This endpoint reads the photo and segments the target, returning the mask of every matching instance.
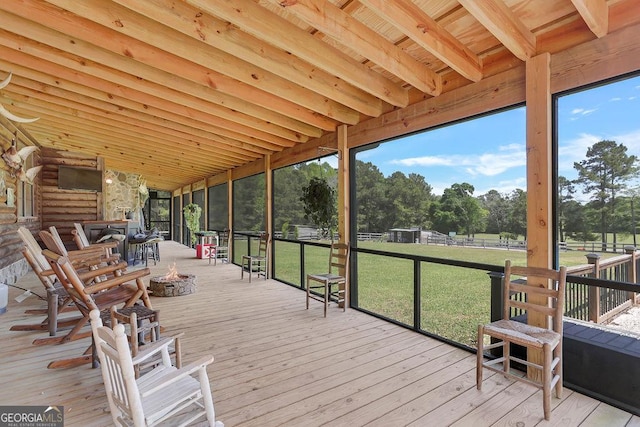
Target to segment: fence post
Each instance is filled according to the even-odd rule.
[[[628,281],[632,283],[637,284],[637,259],[636,250],[635,246],[631,245],[624,246],[625,254],[630,255],[630,265]],[[638,294],[633,292],[629,292],[628,298],[630,299],[632,304],[635,304],[636,299]]]
[[[589,311],[589,320],[595,323],[599,323],[600,313],[600,288],[597,286],[590,286],[588,291],[589,299],[588,303]],[[592,264],[594,266],[593,269],[592,277],[597,278],[599,277],[599,272],[600,268],[599,263],[600,255],[595,253],[591,253],[586,255],[588,264]]]

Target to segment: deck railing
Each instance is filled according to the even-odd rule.
[[[566,294],[565,315],[572,318],[597,323],[602,323],[606,322],[635,303],[640,301],[640,293],[575,283],[568,280]],[[577,276],[638,284],[638,277],[637,273],[639,256],[639,252],[633,247],[627,246],[625,250],[625,254],[602,260],[599,255],[594,253],[586,255],[587,259],[587,264],[569,267],[566,272],[570,276]]]
[[[441,330],[431,330],[431,325],[424,319],[431,319],[436,315],[428,311],[430,294],[424,294],[429,285],[430,264],[449,267],[452,278],[464,268],[468,273],[459,274],[477,274],[479,279],[485,274],[491,286],[486,293],[487,303],[486,320],[494,320],[502,317],[502,290],[503,266],[499,266],[360,248],[352,248],[350,291],[352,307],[403,325],[424,333],[451,340],[464,347],[472,348],[473,332],[469,331],[466,338],[457,341],[456,336],[449,336]],[[587,263],[569,268],[566,292],[565,316],[575,319],[597,323],[606,322],[635,303],[640,303],[640,285],[638,285],[637,269],[640,253],[632,248],[627,248],[627,253],[603,260],[596,254],[587,254]],[[358,294],[364,292],[358,285],[358,279],[364,272],[358,272],[358,256],[378,259],[393,258],[409,273],[402,285],[405,289],[413,287],[412,298],[393,302],[402,306],[398,315],[371,308],[358,300]],[[271,248],[272,254],[271,266],[275,279],[304,290],[306,272],[323,271],[327,268],[329,246],[326,242],[293,240],[275,237]],[[234,233],[234,259],[239,259],[242,254],[250,254],[256,251],[259,237],[258,233]],[[456,283],[448,284],[440,285],[454,287]],[[513,317],[522,314],[513,312]]]

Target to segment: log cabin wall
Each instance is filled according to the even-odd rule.
[[[67,166],[104,170],[103,161],[98,157],[46,148],[42,148],[41,152],[43,169],[41,173],[42,177],[42,184],[40,189],[41,201],[40,219],[42,230],[55,225],[67,247],[74,247],[71,232],[74,222],[103,220],[103,196],[101,192],[82,190],[70,190],[58,188],[58,167],[62,165]]]
[[[23,225],[35,232],[39,230],[40,225],[37,216],[18,216],[18,197],[19,181],[11,172],[5,161],[0,160],[0,283],[15,284],[29,269],[28,265],[21,252],[22,242],[17,233],[18,226]],[[9,149],[15,128],[6,125],[4,119],[0,124],[0,147],[2,152]],[[32,154],[35,165],[39,163],[39,156],[37,152]],[[17,148],[19,149],[24,146],[18,137]],[[35,181],[35,188],[40,177],[38,176]],[[33,203],[38,206],[37,196]],[[9,197],[8,192],[13,193]]]

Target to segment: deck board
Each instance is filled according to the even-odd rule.
[[[173,298],[152,297],[152,305],[159,310],[165,335],[183,331],[183,360],[188,362],[204,354],[214,354],[215,360],[209,372],[218,417],[228,426],[398,426],[487,425],[640,426],[640,418],[565,388],[562,400],[552,399],[552,422],[542,421],[542,397],[537,389],[486,371],[482,391],[477,391],[475,385],[475,355],[357,311],[330,307],[327,319],[322,317],[322,304],[312,301],[310,310],[306,310],[304,292],[271,280],[241,281],[239,267],[227,264],[209,265],[208,260],[194,259],[194,251],[173,242],[162,242],[161,247],[162,261],[151,268],[152,276],[165,275],[170,263],[176,262],[179,272],[196,274],[198,286],[196,294]],[[47,336],[46,332],[9,332],[10,325],[39,322],[40,316],[23,314],[25,309],[42,307],[44,303],[33,296],[19,304],[12,299],[23,292],[11,287],[8,312],[0,316],[0,378],[0,405],[64,405],[66,426],[103,426],[111,423],[100,372],[87,366],[52,371],[46,367],[50,360],[80,355],[90,342],[85,339],[61,345],[33,346],[32,340]],[[41,286],[30,272],[17,285],[42,293]]]

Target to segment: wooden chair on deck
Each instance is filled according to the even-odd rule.
[[[562,348],[563,318],[566,278],[566,267],[561,267],[559,271],[544,268],[512,266],[508,259],[505,265],[503,296],[503,319],[478,327],[477,374],[477,389],[481,390],[484,368],[500,373],[506,377],[531,384],[543,389],[543,402],[544,418],[549,421],[551,412],[551,390],[555,388],[555,394],[560,399],[562,394]],[[524,311],[529,319],[536,314],[543,316],[548,327],[538,327],[511,319],[512,307]],[[528,376],[511,371],[511,361],[522,364],[532,370],[532,375]],[[526,361],[511,354],[511,344],[525,347],[528,353]],[[492,360],[484,360],[484,350],[502,347],[502,356]],[[485,336],[497,341],[484,346]],[[536,354],[541,358],[541,362],[536,361]],[[523,296],[515,300],[514,295]]]
[[[100,246],[91,246],[76,250],[67,250],[61,237],[55,226],[50,226],[49,231],[52,239],[48,239],[48,244],[42,237],[43,230],[40,232],[40,236],[47,247],[49,249],[59,254],[69,258],[69,260],[73,262],[79,259],[84,259],[91,258],[95,259],[97,253],[102,258],[101,262],[113,265],[114,264],[120,263],[120,254],[112,254],[107,248]]]
[[[42,284],[47,294],[47,310],[28,310],[27,314],[46,314],[47,316],[42,322],[37,324],[15,325],[9,329],[13,331],[39,331],[48,330],[51,336],[55,336],[59,327],[64,327],[75,323],[75,319],[67,319],[58,323],[58,314],[73,308],[73,304],[67,292],[61,283],[56,280],[56,275],[45,258],[42,254],[42,249],[29,229],[21,225],[18,229],[18,234],[23,242],[24,246],[22,250],[23,255],[34,272]]]
[[[244,276],[245,269],[248,273],[249,277],[249,281],[251,284],[251,279],[254,272],[259,276],[263,275],[266,281],[268,277],[268,257],[269,233],[262,233],[260,237],[259,246],[257,255],[243,255],[241,262],[241,280]]]
[[[79,275],[75,268],[68,259],[47,249],[42,252],[55,272],[59,280],[66,289],[82,316],[70,332],[63,337],[56,337],[55,341],[61,343],[81,338],[88,335],[79,333],[89,320],[89,312],[93,309],[108,311],[112,306],[121,305],[125,307],[130,307],[141,300],[147,308],[152,308],[145,284],[143,283],[142,278],[150,274],[149,269],[143,269],[112,276],[102,281],[86,285]],[[51,362],[48,367],[52,368],[73,366],[83,363],[91,362],[92,358],[89,350],[82,357]],[[102,275],[114,270],[118,266],[104,266],[90,272],[93,274]],[[33,344],[44,344],[46,340],[53,340],[49,338]]]
[[[229,262],[229,244],[228,246],[229,238],[229,230],[225,229],[223,232],[219,233],[218,239],[218,243],[215,247],[215,250],[210,250],[209,255],[209,264],[211,264],[211,259],[215,260],[214,261],[214,265],[217,265],[217,259],[221,259],[222,262]]]
[[[74,230],[72,230],[73,239],[77,247],[81,250],[90,248],[93,249],[99,248],[105,250],[105,256],[109,259],[119,260],[121,257],[121,255],[112,251],[117,250],[118,242],[116,241],[100,243],[90,243],[87,237],[81,224],[77,223],[74,223]]]
[[[172,339],[162,339],[147,346],[132,358],[123,325],[118,323],[113,329],[103,326],[99,310],[93,310],[90,314],[95,347],[99,359],[108,402],[114,425],[152,426],[164,423],[168,425],[185,425],[206,420],[208,425],[214,427],[224,427],[223,423],[215,420],[215,412],[206,367],[213,362],[213,356],[203,356],[195,362],[181,368],[177,368],[171,365],[168,347]],[[136,380],[134,372],[134,366],[160,353],[163,362]]]
[[[333,243],[330,249],[329,264],[329,268],[327,273],[307,275],[306,298],[306,308],[309,309],[309,300],[314,299],[324,303],[324,318],[327,314],[327,308],[330,301],[334,300],[343,306],[343,311],[346,310],[346,292],[348,269],[348,264],[350,248],[347,244],[341,243]],[[312,291],[314,290],[322,290],[321,294]],[[332,289],[337,286],[336,290]]]

